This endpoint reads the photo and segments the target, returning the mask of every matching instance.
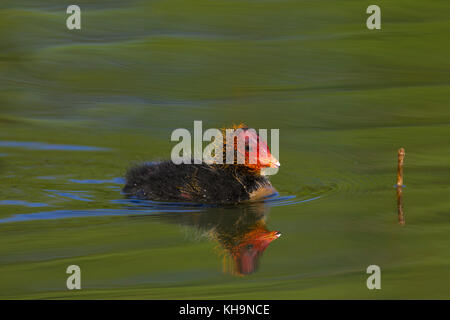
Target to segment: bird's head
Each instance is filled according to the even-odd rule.
[[[230,139],[225,132],[224,139],[224,157],[226,158],[231,150],[236,155],[234,161],[241,159],[247,167],[257,170],[265,168],[276,168],[280,167],[280,162],[271,153],[267,145],[266,141],[257,134],[256,130],[249,128],[243,124],[233,126],[234,131],[233,134],[233,144],[232,148],[227,149],[227,138]]]

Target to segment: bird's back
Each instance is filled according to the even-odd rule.
[[[181,164],[177,165],[170,161],[156,163],[146,163],[132,167],[128,171],[126,175],[126,184],[123,190],[126,195],[139,198],[160,201],[174,201],[220,203],[235,203],[252,199],[255,195],[267,194],[270,190],[275,191],[268,180],[263,176],[252,174],[245,170],[245,167],[235,166],[228,166],[201,164]]]

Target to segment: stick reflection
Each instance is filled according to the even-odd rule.
[[[396,187],[397,191],[397,202],[398,216],[398,220],[400,225],[405,225],[405,219],[403,210],[402,195],[402,190],[403,190],[402,186],[398,186]]]
[[[405,225],[405,219],[403,211],[402,195],[403,181],[403,169],[405,154],[405,149],[401,147],[398,151],[398,157],[397,178],[397,183],[396,187],[397,193],[397,202],[398,216],[398,220],[400,225]]]

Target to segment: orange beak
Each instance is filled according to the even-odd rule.
[[[263,160],[262,163],[262,164],[272,168],[279,168],[280,166],[280,162],[273,156],[271,155],[270,154],[268,158]]]
[[[263,236],[262,239],[269,240],[273,241],[274,240],[280,237],[281,235],[281,233],[277,231],[273,231]]]

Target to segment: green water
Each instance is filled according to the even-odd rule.
[[[365,25],[367,1],[111,1],[76,1],[82,12],[82,29],[70,31],[66,29],[66,7],[56,0],[25,1],[17,0],[0,3],[0,298],[16,298],[259,299],[399,299],[450,298],[450,120],[449,1],[377,1],[382,10],[382,30],[369,31]],[[259,262],[259,270],[245,277],[223,272],[220,244],[199,226],[196,219],[205,219],[211,224],[245,214],[246,208],[229,208],[230,218],[223,218],[227,210],[197,208],[192,212],[147,208],[124,201],[120,191],[125,170],[132,162],[170,158],[170,133],[177,127],[192,129],[194,120],[202,120],[204,128],[221,127],[242,121],[255,128],[280,128],[280,172],[270,179],[284,200],[258,210],[267,229],[281,232],[282,236],[268,246]],[[403,200],[405,226],[398,224],[395,184],[397,148],[406,148]],[[82,290],[66,289],[66,268],[74,263],[82,269]],[[373,263],[381,268],[381,290],[366,289],[366,268]],[[62,145],[95,147],[81,149]]]

